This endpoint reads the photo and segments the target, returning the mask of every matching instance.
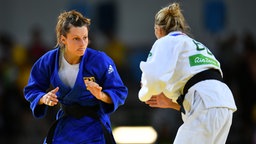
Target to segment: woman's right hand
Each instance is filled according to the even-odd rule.
[[[56,87],[56,88],[50,91],[43,96],[40,100],[38,104],[40,105],[44,104],[50,106],[54,106],[58,104],[58,101],[56,93],[58,92],[59,88],[60,87]]]
[[[151,107],[162,108],[171,108],[177,110],[181,109],[180,108],[180,105],[172,101],[172,99],[170,99],[163,94],[163,93],[158,94],[160,95],[155,95],[150,98],[151,99],[145,102],[145,103]]]

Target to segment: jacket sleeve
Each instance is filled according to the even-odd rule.
[[[102,84],[101,82],[100,86],[101,85],[103,89],[101,90],[110,96],[113,102],[113,104],[109,104],[102,102],[101,101],[101,106],[104,113],[111,113],[115,111],[119,106],[124,104],[128,94],[128,90],[126,86],[124,84],[113,61],[113,60],[104,53],[102,51],[102,53],[98,59],[99,59],[100,63],[96,68],[94,72],[98,71],[96,69],[101,69],[101,74],[100,74]]]
[[[30,75],[28,82],[28,83],[24,88],[24,96],[27,101],[30,102],[30,107],[32,111],[34,117],[39,118],[45,117],[48,106],[44,105],[38,105],[38,103],[40,99],[46,92],[49,88],[50,84],[50,75],[49,66],[50,66],[49,61],[51,60],[45,57],[41,57],[33,66],[31,70]]]
[[[140,68],[142,72],[141,81],[141,86],[142,86],[139,92],[139,99],[142,101],[146,101],[150,99],[152,95],[156,95],[159,94],[164,91],[168,82],[171,78],[173,75],[174,70],[177,62],[178,57],[178,53],[174,49],[174,47],[170,46],[170,43],[166,43],[168,42],[161,40],[163,41],[156,41],[151,50],[148,58],[146,62],[141,62],[140,64]]]

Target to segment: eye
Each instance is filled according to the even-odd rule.
[[[72,39],[74,40],[78,40],[80,39],[76,37],[74,38]]]

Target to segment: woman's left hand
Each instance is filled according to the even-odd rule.
[[[97,84],[96,82],[87,80],[84,80],[84,82],[88,91],[90,91],[97,99],[107,103],[112,103],[112,101],[108,95],[103,92],[102,91],[102,87]]]
[[[98,99],[100,99],[102,94],[102,87],[100,86],[96,83],[92,81],[86,80],[84,80],[84,82],[88,91],[89,91]]]

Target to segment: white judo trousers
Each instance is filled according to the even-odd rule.
[[[219,82],[212,80],[213,81],[209,81],[200,82],[194,86],[190,89],[185,97],[185,101],[184,106],[186,114],[182,114],[182,118],[184,122],[179,128],[175,139],[173,144],[225,144],[227,139],[230,128],[232,123],[232,119],[234,110],[229,108],[224,105],[214,106],[213,107],[208,104],[204,97],[212,96],[213,99],[220,101],[224,100],[223,103],[228,103],[230,102],[225,102],[226,98],[229,99],[231,93],[224,83]],[[197,91],[197,88],[206,89],[210,88],[214,90],[208,92],[208,95],[203,95],[203,92]],[[227,97],[222,99],[215,99],[219,97],[215,94],[221,92],[223,97]],[[221,87],[210,85],[214,83],[218,83]],[[205,87],[208,82],[209,88]]]

